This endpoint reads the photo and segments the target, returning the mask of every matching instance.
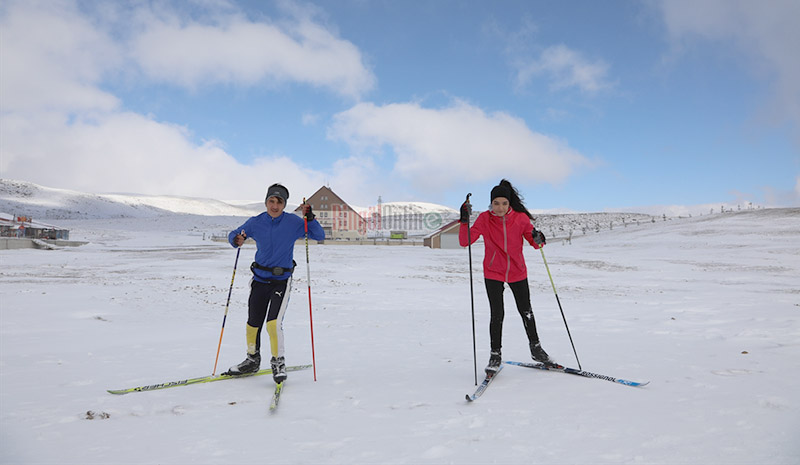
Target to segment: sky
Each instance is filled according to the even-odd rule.
[[[532,210],[599,211],[645,210],[654,206],[755,205],[769,207],[800,206],[800,57],[792,44],[800,43],[800,3],[794,0],[534,1],[525,0],[412,2],[373,0],[301,1],[137,1],[7,0],[0,4],[0,177],[84,192],[190,196],[237,202],[262,202],[267,186],[278,181],[289,187],[291,204],[327,185],[352,205],[367,207],[381,201],[425,201],[458,208],[468,192],[479,210],[488,205],[490,189],[504,177],[512,181]]]

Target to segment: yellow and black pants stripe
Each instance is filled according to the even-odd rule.
[[[251,354],[260,353],[261,343],[261,331],[265,321],[270,343],[270,350],[272,357],[284,356],[284,345],[283,320],[288,304],[291,291],[292,276],[287,279],[283,280],[272,280],[267,282],[251,281],[251,290],[248,305],[248,319],[246,329],[247,352]]]

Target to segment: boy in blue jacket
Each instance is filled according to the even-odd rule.
[[[228,374],[237,375],[256,372],[260,367],[261,330],[265,321],[270,340],[271,364],[274,382],[281,383],[286,379],[282,321],[289,301],[293,271],[296,264],[293,259],[294,246],[297,239],[305,236],[304,218],[284,211],[289,195],[288,189],[280,184],[273,184],[267,191],[265,203],[267,211],[249,219],[242,225],[229,233],[229,243],[234,247],[240,247],[249,236],[257,243],[255,261],[250,265],[253,275],[248,306],[248,319],[246,327],[247,355],[245,360],[229,369]],[[324,232],[309,205],[304,204],[302,209],[308,221],[308,238],[315,240],[325,240]]]

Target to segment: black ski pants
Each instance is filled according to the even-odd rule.
[[[504,302],[503,298],[504,286],[504,282],[490,279],[485,279],[485,284],[490,306],[490,323],[489,327],[491,346],[491,351],[500,351],[502,346],[502,334],[504,315]],[[530,292],[527,279],[509,284],[515,300],[518,312],[521,316],[524,328],[528,338],[530,346],[532,346],[539,342],[534,316],[530,300]]]
[[[249,299],[248,317],[247,326],[257,329],[255,341],[255,352],[260,354],[261,342],[261,331],[265,321],[270,339],[272,357],[284,356],[284,347],[282,323],[288,304],[292,278],[284,280],[272,280],[265,283],[253,280],[251,282],[251,291]]]

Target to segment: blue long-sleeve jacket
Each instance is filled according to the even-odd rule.
[[[231,245],[235,247],[233,241],[236,235],[244,231],[247,237],[255,240],[257,247],[255,261],[260,265],[266,267],[282,267],[288,270],[292,268],[294,247],[297,239],[304,237],[305,233],[304,219],[294,214],[283,212],[278,218],[273,218],[265,212],[259,215],[249,218],[244,224],[229,233],[228,238]],[[324,230],[316,219],[308,222],[308,235],[311,240],[325,240]],[[255,281],[262,281],[288,279],[289,273],[276,277],[266,270],[253,269]]]

